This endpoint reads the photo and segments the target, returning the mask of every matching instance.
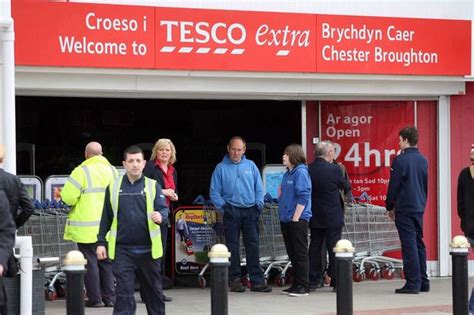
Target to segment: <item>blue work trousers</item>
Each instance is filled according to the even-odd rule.
[[[402,249],[403,268],[406,281],[405,288],[413,290],[420,290],[422,286],[429,287],[429,282],[427,274],[426,255],[425,245],[423,241],[423,212],[414,212],[396,211],[395,218],[395,224],[398,231]]]
[[[226,245],[231,254],[229,272],[229,280],[233,281],[242,277],[241,269],[240,246],[240,234],[242,230],[243,243],[245,247],[246,263],[247,270],[249,274],[251,282],[253,286],[263,283],[263,272],[260,267],[259,254],[259,223],[260,211],[256,206],[248,208],[241,208],[229,205],[224,206],[224,225]]]
[[[162,286],[161,263],[160,259],[153,259],[150,253],[134,253],[127,249],[118,247],[113,262],[113,273],[116,280],[116,300],[113,312],[113,315],[134,315],[136,312],[136,304],[134,296],[136,269],[139,269],[144,276],[140,281],[146,281],[140,284],[147,289],[145,304],[146,303],[147,314],[152,315],[165,315],[165,305],[163,299]]]

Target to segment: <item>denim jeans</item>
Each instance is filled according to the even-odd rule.
[[[429,285],[429,281],[427,276],[426,253],[425,245],[423,241],[423,212],[411,212],[397,211],[395,217],[395,224],[398,231],[402,249],[403,267],[405,275],[406,283],[405,287],[409,289],[418,290],[423,286]]]
[[[260,266],[259,255],[259,221],[260,211],[256,206],[249,208],[241,208],[230,205],[224,206],[224,225],[226,245],[231,254],[229,272],[229,280],[231,281],[242,278],[241,268],[240,249],[240,233],[242,232],[243,241],[245,246],[246,264],[247,270],[249,274],[252,285],[263,284],[263,272]]]

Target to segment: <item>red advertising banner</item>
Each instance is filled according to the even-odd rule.
[[[56,66],[101,67],[122,68],[154,68],[154,8],[134,6],[87,5],[75,3],[13,1],[13,15],[15,22],[16,41],[15,42],[16,64],[21,65]]]
[[[317,20],[317,72],[347,73],[402,74],[454,75],[469,71],[471,40],[465,36],[470,33],[471,25],[470,21],[442,20],[352,16],[318,15]]]
[[[316,23],[316,15],[298,14],[233,11],[201,10],[196,9],[156,8],[156,67],[162,69],[221,70],[316,72],[316,57],[313,53],[316,46],[314,27]]]
[[[306,72],[431,75],[469,75],[471,71],[471,21],[322,15],[293,13],[236,11],[183,8],[170,8],[47,1],[11,0],[16,35],[15,48],[16,65],[160,69],[283,72]]]
[[[336,160],[345,165],[349,174],[354,198],[365,192],[370,196],[372,203],[384,206],[388,184],[390,177],[390,166],[394,158],[399,152],[399,130],[405,127],[414,125],[414,102],[322,102],[321,107],[321,139],[333,141],[336,147]]]

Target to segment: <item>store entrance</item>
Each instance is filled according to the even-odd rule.
[[[121,165],[123,150],[131,144],[152,144],[159,138],[170,138],[175,144],[177,151],[178,186],[181,204],[190,204],[199,194],[208,195],[210,177],[214,167],[222,158],[226,151],[226,144],[231,136],[239,135],[245,138],[249,144],[246,156],[255,161],[260,169],[265,164],[280,163],[284,147],[291,143],[301,143],[301,102],[296,101],[202,100],[119,99],[39,97],[17,97],[17,143],[33,144],[35,149],[35,159],[34,168],[37,175],[44,179],[53,174],[69,174],[73,168],[81,163],[84,157],[84,146],[91,140],[99,141],[103,146],[105,156],[115,165]],[[18,153],[17,174],[31,174],[31,154]],[[148,160],[150,152],[145,152]]]

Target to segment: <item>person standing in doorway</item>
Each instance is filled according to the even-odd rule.
[[[64,239],[76,242],[79,249],[87,260],[86,273],[84,279],[88,299],[86,307],[113,307],[115,300],[114,281],[110,259],[99,261],[96,256],[97,238],[103,207],[106,187],[118,176],[118,172],[103,155],[101,145],[97,142],[89,142],[85,149],[85,161],[75,168],[68,178],[61,192],[61,197],[64,203],[72,207],[67,220],[65,228]]]
[[[323,243],[325,240],[325,246],[329,256],[328,275],[331,279],[330,285],[333,287],[333,291],[336,291],[336,265],[335,256],[333,249],[337,241],[341,240],[342,228],[344,225],[344,216],[343,209],[340,199],[340,189],[347,193],[350,189],[349,182],[345,179],[339,166],[331,163],[331,154],[330,150],[331,146],[330,142],[323,141],[315,144],[315,159],[308,167],[310,177],[312,186],[312,217],[310,222],[311,234],[311,240],[309,248],[310,267],[309,276],[310,291],[322,286],[322,252]]]
[[[156,142],[152,150],[150,161],[147,162],[143,172],[146,177],[156,180],[162,189],[163,194],[166,198],[166,202],[171,214],[173,213],[173,203],[178,202],[177,177],[177,171],[173,166],[176,161],[176,150],[173,142],[169,139],[162,138]],[[166,254],[169,225],[167,224],[160,224],[163,247],[162,267],[163,281],[165,280]],[[141,294],[144,300],[147,289],[145,288],[140,290]],[[163,296],[164,302],[169,302],[173,299],[165,295]],[[140,278],[142,275],[138,274]]]
[[[169,212],[160,186],[155,180],[147,178],[143,174],[145,163],[143,151],[138,146],[131,146],[125,150],[123,164],[126,174],[115,179],[106,190],[105,199],[98,238],[98,244],[96,253],[99,260],[111,258],[113,266],[113,273],[116,280],[116,301],[113,312],[114,315],[131,315],[136,313],[136,305],[134,294],[136,268],[144,275],[140,280],[145,282],[139,284],[148,289],[145,301],[148,315],[165,315],[165,309],[162,289],[161,258],[163,253],[160,224],[167,224]]]
[[[281,183],[281,193],[279,197],[278,209],[281,229],[287,253],[292,265],[294,271],[295,279],[291,287],[282,291],[294,297],[305,296],[309,295],[309,268],[308,245],[308,223],[312,215],[311,208],[311,181],[308,173],[308,169],[304,152],[301,146],[297,144],[293,144],[285,147],[283,158],[283,163],[287,168]]]
[[[406,282],[403,287],[395,290],[395,293],[402,294],[417,294],[420,292],[427,292],[431,289],[427,274],[426,255],[425,245],[423,241],[423,217],[427,199],[428,187],[428,163],[426,159],[419,151],[417,147],[419,134],[415,127],[405,127],[399,133],[399,145],[401,152],[394,160],[391,167],[391,172],[386,201],[386,207],[389,217],[395,220],[395,224],[398,231],[402,249],[403,266]]]
[[[472,144],[470,154],[471,165],[463,169],[459,174],[457,188],[457,208],[458,214],[461,220],[461,228],[473,248],[474,246],[474,144]],[[469,312],[474,314],[474,289],[472,289],[469,301]]]
[[[225,214],[223,221],[225,233],[225,240],[231,254],[229,272],[230,288],[232,292],[245,292],[246,290],[241,281],[242,275],[240,261],[240,234],[242,230],[246,254],[246,264],[251,282],[251,291],[260,292],[272,292],[271,288],[264,284],[263,274],[259,259],[259,218],[264,206],[263,186],[260,173],[254,162],[245,158],[246,143],[243,138],[235,136],[230,139],[227,149],[228,153],[216,167],[212,175],[210,189],[210,198],[215,207]]]

